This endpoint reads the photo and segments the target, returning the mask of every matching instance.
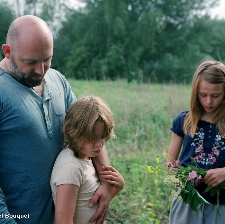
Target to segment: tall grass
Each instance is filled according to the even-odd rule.
[[[114,114],[116,124],[115,131],[118,138],[107,141],[107,148],[111,164],[117,168],[123,175],[126,181],[126,185],[119,195],[112,200],[108,217],[107,224],[115,223],[134,224],[160,224],[164,224],[168,223],[168,218],[171,198],[170,195],[171,190],[162,182],[156,182],[148,173],[146,167],[150,165],[154,166],[156,163],[155,158],[162,155],[167,149],[170,141],[171,133],[170,129],[173,119],[180,111],[189,109],[190,86],[171,84],[167,85],[159,84],[144,84],[128,83],[122,80],[113,82],[107,81],[103,82],[93,81],[87,81],[69,80],[75,94],[78,98],[82,96],[91,94],[99,96],[106,100],[110,106]]]

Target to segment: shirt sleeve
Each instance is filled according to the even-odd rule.
[[[56,186],[58,186],[62,184],[72,184],[77,186],[80,187],[82,182],[82,170],[80,166],[74,162],[71,161],[66,163],[62,166],[55,172],[53,182],[54,182]]]
[[[189,111],[184,111],[180,113],[174,118],[171,129],[171,131],[178,135],[178,136],[183,137],[184,137],[183,127],[184,123],[184,118],[188,112]]]
[[[0,187],[0,223],[9,224],[16,224],[15,220],[12,218],[10,218],[10,214],[7,207],[5,200],[5,197]]]

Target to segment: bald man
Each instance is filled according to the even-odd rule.
[[[55,160],[62,148],[63,144],[61,129],[67,109],[76,99],[76,98],[64,76],[56,70],[50,68],[53,54],[53,36],[51,31],[46,22],[35,16],[28,15],[17,18],[9,28],[6,40],[6,44],[1,45],[5,57],[0,63],[0,223],[43,224],[49,224],[54,223],[54,207],[51,193],[50,182],[51,171]],[[100,186],[90,202],[90,208],[100,199],[98,209],[91,221],[97,220],[97,224],[101,223],[106,219],[107,211],[111,197],[111,187],[103,179]],[[101,154],[93,160],[98,173],[101,169],[101,166],[109,164],[106,152],[104,149]]]

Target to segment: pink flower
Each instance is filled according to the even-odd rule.
[[[197,162],[199,162],[201,158],[200,154],[199,156],[198,154],[195,158]]]
[[[212,157],[212,161],[211,164],[214,164],[216,162],[216,158],[214,157]]]
[[[176,167],[179,167],[181,165],[179,160],[176,160],[175,163]]]
[[[215,147],[214,146],[213,151],[215,155],[219,155],[219,150]]]
[[[190,181],[194,184],[199,182],[202,178],[202,176],[197,174],[197,172],[196,171],[192,171],[189,173],[188,180],[189,181]]]
[[[169,169],[172,170],[178,168],[180,165],[180,161],[178,160],[174,160],[176,161],[169,163],[171,164],[168,164]]]
[[[196,171],[191,171],[189,174],[188,179],[193,180],[199,176],[197,174]]]
[[[196,152],[200,152],[202,150],[202,146],[201,145],[196,148]]]

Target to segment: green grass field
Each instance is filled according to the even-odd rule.
[[[115,132],[118,138],[109,140],[106,145],[110,160],[112,165],[121,172],[125,179],[126,183],[125,188],[112,200],[108,217],[107,224],[115,224],[119,223],[128,224],[167,224],[171,199],[171,190],[163,182],[162,170],[166,170],[164,166],[165,162],[165,158],[162,153],[166,152],[169,145],[171,134],[170,128],[174,117],[181,111],[189,109],[190,86],[186,85],[166,84],[144,84],[128,83],[123,80],[113,82],[109,81],[81,81],[69,79],[69,81],[75,94],[78,98],[85,95],[96,95],[101,97],[107,101],[113,111],[116,123]],[[153,175],[148,173],[147,166],[160,167],[160,175],[155,174]]]

